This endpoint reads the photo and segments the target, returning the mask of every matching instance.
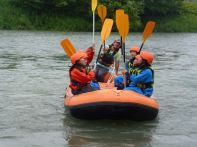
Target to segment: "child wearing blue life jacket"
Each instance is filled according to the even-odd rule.
[[[138,72],[137,68],[134,66],[133,65],[134,59],[135,61],[135,56],[139,54],[140,48],[136,46],[134,46],[130,48],[130,60],[127,62],[126,62],[125,66],[126,70],[124,70],[123,69],[122,74],[126,76],[126,81],[124,80],[124,76],[120,75],[121,76],[116,76],[114,80],[114,84],[116,88],[117,86],[118,91],[119,90],[125,89],[123,88],[129,86],[129,85],[131,81],[130,82],[130,77],[131,75],[136,73],[137,72]]]
[[[139,55],[136,56],[134,61],[133,64],[135,66],[139,69],[139,72],[136,73],[131,75],[130,78],[131,83],[130,83],[128,87],[124,88],[124,90],[130,90],[146,96],[149,97],[152,95],[153,91],[154,77],[154,72],[152,68],[151,70],[151,65],[154,59],[154,57],[151,53],[146,51],[142,51]]]

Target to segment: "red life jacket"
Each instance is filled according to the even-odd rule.
[[[94,77],[94,72],[91,72],[87,73],[87,68],[85,67],[83,67],[79,65],[73,65],[70,69],[69,71],[70,79],[71,84],[69,86],[71,89],[76,90],[80,88],[80,86],[85,86],[89,83],[91,82]],[[89,65],[93,58],[94,54],[93,50],[90,46],[90,48],[86,49],[86,51],[88,58],[87,57],[88,62],[87,64]]]
[[[85,67],[74,65],[73,65],[70,70],[69,72],[70,76],[70,80],[71,78],[70,82],[71,82],[69,86],[72,90],[76,90],[81,89],[79,88],[85,86],[91,82],[95,75],[94,72],[90,71],[91,72],[87,73],[87,68]]]

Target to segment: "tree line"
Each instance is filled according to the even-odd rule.
[[[111,18],[115,18],[115,10],[120,9],[124,9],[125,13],[127,13],[129,16],[132,23],[132,27],[135,32],[135,28],[138,28],[148,20],[160,19],[161,18],[178,15],[179,13],[184,0],[98,0],[98,4],[102,4],[106,6],[107,8],[107,17]],[[31,16],[35,15],[46,14],[66,17],[70,17],[83,18],[90,22],[92,21],[91,2],[91,0],[10,0],[11,3],[16,6],[21,8],[25,13]]]

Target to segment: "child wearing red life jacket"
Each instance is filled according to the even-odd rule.
[[[72,66],[69,71],[70,78],[70,82],[71,82],[69,86],[72,90],[72,93],[75,95],[88,92],[97,90],[97,88],[92,86],[92,84],[91,83],[95,76],[95,75],[94,71],[89,71],[89,73],[87,68],[91,61],[92,61],[94,53],[94,45],[86,50],[86,52],[82,51],[78,51],[74,54],[71,57],[71,61],[73,65]],[[95,85],[94,83],[93,85]]]

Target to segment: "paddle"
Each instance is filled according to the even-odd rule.
[[[127,14],[123,14],[125,15],[121,15],[121,21],[120,32],[122,37],[123,43],[125,43],[127,35],[128,35],[129,31],[129,18]]]
[[[125,61],[125,44],[126,36],[128,35],[129,29],[129,18],[127,14],[124,14],[122,10],[120,10],[118,11],[117,9],[116,14],[116,23],[118,30],[123,42],[122,47],[122,54],[124,58],[124,63]]]
[[[98,13],[99,16],[102,22],[102,24],[103,24],[107,14],[107,10],[106,6],[102,5],[98,5],[97,9]]]
[[[101,34],[101,40],[102,42],[100,47],[99,52],[97,56],[96,63],[98,62],[98,59],[103,45],[105,41],[109,36],[110,35],[113,24],[113,20],[111,19],[105,19],[102,29]]]
[[[129,32],[129,18],[127,14],[122,13],[118,12],[121,14],[118,14],[117,19],[117,24],[119,33],[122,39],[122,52],[123,58],[124,60],[123,60],[125,64],[125,45],[126,38]],[[124,74],[124,85],[126,85],[126,77]]]
[[[63,48],[66,54],[70,57],[76,52],[76,50],[74,46],[72,44],[69,39],[65,39],[61,41],[61,45]]]
[[[150,37],[153,31],[155,26],[155,22],[153,21],[148,21],[145,27],[143,34],[143,41],[141,45],[139,53],[140,51],[141,53],[142,46],[143,48],[144,43],[148,37]]]
[[[120,28],[120,33],[122,37],[123,45],[122,49],[123,47],[123,52],[124,62],[125,64],[125,44],[126,38],[129,32],[129,18],[127,14],[123,14],[125,15],[120,15],[121,17],[120,21],[121,21],[120,25],[121,23]]]
[[[96,42],[94,40],[95,24],[95,11],[97,4],[97,0],[92,0],[92,4],[93,18],[93,38],[92,43]]]
[[[124,10],[123,9],[120,9],[116,10],[116,25],[119,33],[120,35],[121,34],[120,31],[121,31],[120,26],[121,28],[121,16],[124,15]],[[121,46],[122,46],[122,39],[121,35],[120,36],[121,42]],[[121,53],[123,56],[123,51],[122,47],[121,48]]]
[[[117,10],[116,11],[116,24],[118,31],[120,31],[121,21],[120,22],[121,17],[124,13],[124,10],[123,9],[119,9]]]

